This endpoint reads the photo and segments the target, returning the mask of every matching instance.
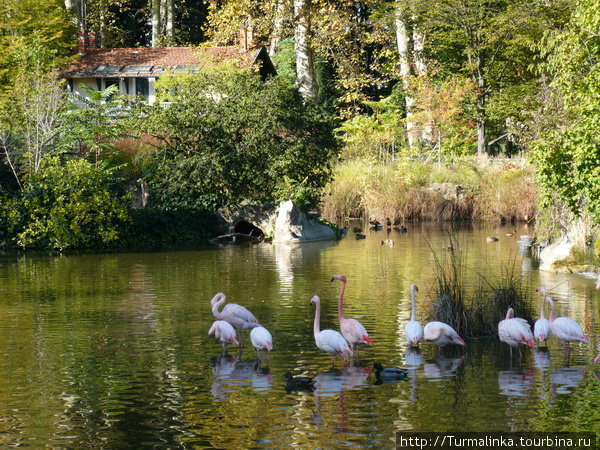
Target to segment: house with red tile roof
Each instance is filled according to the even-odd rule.
[[[201,71],[203,65],[225,60],[233,62],[238,67],[256,71],[265,79],[271,75],[275,75],[276,71],[265,47],[238,46],[204,47],[152,47],[130,48],[98,48],[81,45],[80,39],[79,58],[71,62],[66,70],[61,73],[61,77],[67,80],[70,91],[76,95],[87,96],[81,86],[86,85],[96,90],[103,90],[112,85],[117,85],[121,94],[140,95],[150,103],[155,102],[155,82],[163,75],[170,73],[192,73]]]

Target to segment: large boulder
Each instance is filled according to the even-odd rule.
[[[280,203],[273,233],[273,243],[297,243],[327,240],[336,240],[336,235],[333,229],[316,221],[314,217],[310,217],[305,213],[291,201],[285,201]]]

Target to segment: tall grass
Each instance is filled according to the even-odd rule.
[[[428,319],[446,323],[453,327],[462,337],[497,337],[497,324],[505,318],[508,308],[512,307],[518,316],[523,318],[533,324],[533,313],[531,301],[527,297],[530,288],[516,273],[514,260],[503,267],[499,276],[491,277],[481,273],[477,273],[477,283],[474,289],[468,289],[466,278],[466,268],[464,256],[460,243],[449,234],[448,248],[453,249],[441,258],[434,253],[436,283],[433,291],[435,299],[432,303]]]
[[[403,160],[385,165],[371,161],[356,159],[342,162],[335,168],[334,179],[324,190],[321,213],[330,220],[348,217],[372,217],[381,220],[388,218],[393,219],[439,221],[466,220],[530,221],[534,215],[534,203],[536,192],[531,168],[521,168],[508,164],[501,166],[478,166],[475,160],[467,160],[446,166]],[[436,183],[448,183],[462,187],[460,194],[453,197],[446,196],[431,188]]]

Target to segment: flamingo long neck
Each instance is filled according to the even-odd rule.
[[[416,304],[415,287],[413,286],[411,286],[411,298],[412,304],[411,321],[416,321]]]
[[[541,306],[540,311],[540,316],[541,318],[545,318],[545,308],[546,296],[544,291],[543,293],[543,297]]]
[[[218,319],[222,319],[222,315],[220,311],[219,310],[220,305],[224,302],[225,302],[226,298],[224,295],[221,295],[219,300],[213,304],[212,309],[213,315]]]
[[[342,280],[342,288],[341,288],[339,300],[338,305],[338,311],[339,319],[342,320],[344,319],[343,310],[343,298],[345,290],[346,282],[345,280]]]
[[[315,336],[319,334],[320,332],[320,302],[315,302],[316,309],[315,310],[314,329],[314,334]]]
[[[548,297],[549,300],[551,305],[551,312],[549,318],[550,323],[552,323],[556,318],[556,307],[553,300]]]

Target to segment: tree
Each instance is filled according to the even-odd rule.
[[[149,202],[162,209],[212,209],[225,205],[236,205],[245,200],[276,200],[292,197],[301,192],[307,202],[315,204],[319,190],[330,178],[330,162],[336,147],[331,125],[309,106],[302,104],[301,97],[284,82],[276,78],[263,83],[258,76],[247,71],[218,71],[211,73],[184,76],[162,77],[158,87],[159,100],[170,102],[167,109],[158,103],[146,112],[147,116],[133,127],[150,134],[161,142],[153,165],[147,176],[152,194]]]
[[[298,90],[305,100],[310,100],[314,102],[318,99],[318,87],[315,72],[313,52],[311,41],[311,0],[294,0],[294,13],[296,66]]]
[[[46,72],[56,67],[62,62],[59,58],[64,57],[72,48],[75,31],[61,0],[22,0],[18,2],[6,1],[2,0],[0,4],[0,103],[10,97],[15,80],[26,70],[39,72]],[[32,52],[36,52],[36,58],[33,57]]]
[[[548,59],[542,70],[551,78],[551,96],[543,105],[551,116],[548,120],[551,124],[533,145],[535,160],[538,166],[537,178],[542,187],[543,206],[550,207],[556,202],[563,202],[577,218],[589,213],[596,223],[600,223],[600,145],[597,132],[600,128],[600,64],[600,34],[600,5],[594,0],[578,0],[568,25],[564,30],[548,32],[542,44],[543,55]],[[562,108],[548,107],[553,104],[559,104]]]
[[[11,48],[15,64],[12,75],[14,82],[11,94],[6,96],[0,104],[0,139],[6,160],[10,167],[18,186],[22,189],[22,179],[25,175],[35,173],[39,171],[45,157],[53,151],[59,138],[60,130],[66,103],[64,87],[56,80],[56,73],[47,71],[51,65],[52,57],[55,53],[45,45],[42,37],[34,32],[33,36],[15,38]]]
[[[534,43],[540,39],[544,30],[553,27],[555,18],[560,15],[555,12],[562,6],[557,4],[548,7],[546,3],[533,0],[524,2],[513,0],[443,0],[433,7],[429,4],[415,0],[415,6],[426,34],[426,44],[424,52],[428,57],[439,62],[445,70],[452,73],[459,71],[470,77],[478,88],[477,107],[477,153],[481,155],[487,152],[488,101],[506,86],[527,82],[533,78],[535,74],[530,68],[535,56]]]

